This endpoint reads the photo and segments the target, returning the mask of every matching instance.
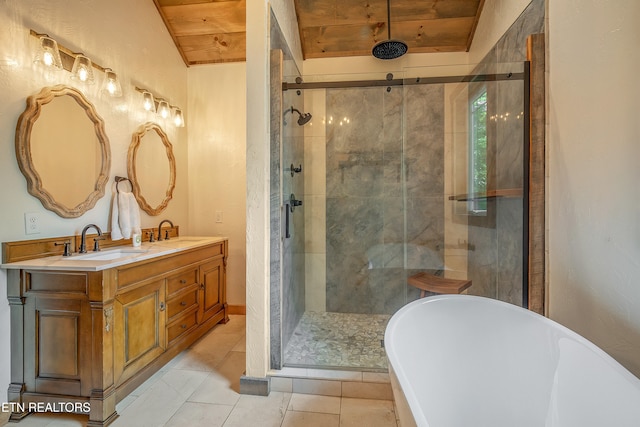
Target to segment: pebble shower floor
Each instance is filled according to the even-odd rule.
[[[387,371],[386,355],[382,343],[386,326],[391,316],[387,315],[356,314],[328,312],[305,312],[296,328],[284,354],[285,366],[372,370]]]

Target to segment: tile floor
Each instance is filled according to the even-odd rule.
[[[383,339],[386,326],[391,316],[387,315],[360,314],[327,312],[304,312],[284,352],[285,365],[289,366],[310,367],[319,367],[339,369],[371,369],[387,372],[387,363],[386,354],[381,343]],[[341,325],[340,329],[335,327]]]
[[[203,426],[210,427],[349,427],[353,426],[382,427],[398,427],[392,401],[316,395],[277,391],[272,391],[268,397],[242,395],[238,393],[240,376],[244,373],[245,359],[245,316],[231,316],[231,321],[225,325],[219,325],[192,346],[179,355],[117,405],[117,410],[120,416],[111,426],[116,427]],[[78,415],[32,414],[17,424],[11,422],[8,426],[25,427],[81,427],[86,425],[87,417]],[[4,425],[6,414],[0,414],[0,425]]]

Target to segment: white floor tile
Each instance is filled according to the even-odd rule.
[[[241,395],[231,388],[229,381],[217,373],[210,373],[188,399],[189,402],[216,404],[227,405],[235,405],[238,401]]]
[[[272,427],[281,427],[291,395],[287,393],[277,392],[271,392],[269,396],[264,397],[260,396],[256,396],[242,395],[223,427],[245,427],[249,426]]]
[[[158,380],[124,410],[111,426],[116,427],[152,427],[161,426],[169,420],[182,405],[186,399],[180,393],[161,380]]]
[[[233,406],[227,405],[219,405],[202,403],[186,402],[165,425],[165,427],[220,427],[224,424],[233,408]]]
[[[340,415],[341,397],[324,396],[301,394],[293,394],[289,403],[288,411],[311,412],[333,414]]]
[[[281,427],[339,427],[340,421],[340,415],[321,413],[287,411]]]
[[[189,398],[205,379],[209,376],[209,372],[182,370],[174,369],[165,373],[165,375],[160,379],[170,386],[175,390],[185,399]]]
[[[340,427],[360,427],[364,426],[371,427],[397,427],[396,418],[393,406],[393,402],[381,400],[357,399],[343,397],[341,405]]]

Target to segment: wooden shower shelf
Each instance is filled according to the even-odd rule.
[[[510,189],[506,189],[492,190],[485,193],[469,194],[464,194],[449,196],[449,200],[462,201],[466,201],[488,199],[493,198],[504,197],[511,198],[522,197],[523,193],[523,188],[512,188]]]

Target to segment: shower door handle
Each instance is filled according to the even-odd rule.
[[[285,202],[285,238],[289,238],[291,237],[289,228],[290,226],[290,211],[289,204]]]

